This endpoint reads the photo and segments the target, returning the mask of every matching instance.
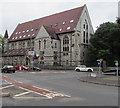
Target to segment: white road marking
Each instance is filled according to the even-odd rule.
[[[9,82],[7,82],[9,81],[3,80],[5,81],[9,84],[13,84]]]
[[[11,85],[7,86],[0,88],[1,89],[10,88],[8,87],[13,87],[15,85]]]
[[[28,94],[32,91],[27,91],[29,92],[26,92],[15,95],[15,97],[21,96],[27,94]]]

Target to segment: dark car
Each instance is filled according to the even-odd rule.
[[[41,71],[41,68],[29,65],[25,66],[30,68],[29,69],[29,70],[40,71]]]
[[[15,69],[14,66],[4,66],[1,70],[2,73],[15,73]]]

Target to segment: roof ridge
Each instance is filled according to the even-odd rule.
[[[44,16],[43,17],[32,20],[30,20],[19,24],[23,24],[31,22],[31,23],[38,20],[43,19],[47,17],[54,16],[55,15],[64,13],[70,11],[82,8],[86,7],[85,6],[84,4],[83,6],[75,8],[74,8],[67,10],[56,13],[50,15]]]

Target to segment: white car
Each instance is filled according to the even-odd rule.
[[[80,72],[80,71],[89,72],[93,72],[93,68],[87,67],[84,65],[78,65],[75,69],[75,71]]]

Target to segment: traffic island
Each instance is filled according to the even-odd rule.
[[[95,84],[99,84],[103,85],[112,86],[120,87],[119,78],[120,77],[114,76],[104,76],[100,77],[96,76],[97,77],[86,76],[88,77],[81,77],[77,80],[83,81],[81,82],[86,82]]]
[[[4,92],[6,93],[1,93],[1,95],[0,93],[1,97],[10,97],[10,93],[8,92]]]

